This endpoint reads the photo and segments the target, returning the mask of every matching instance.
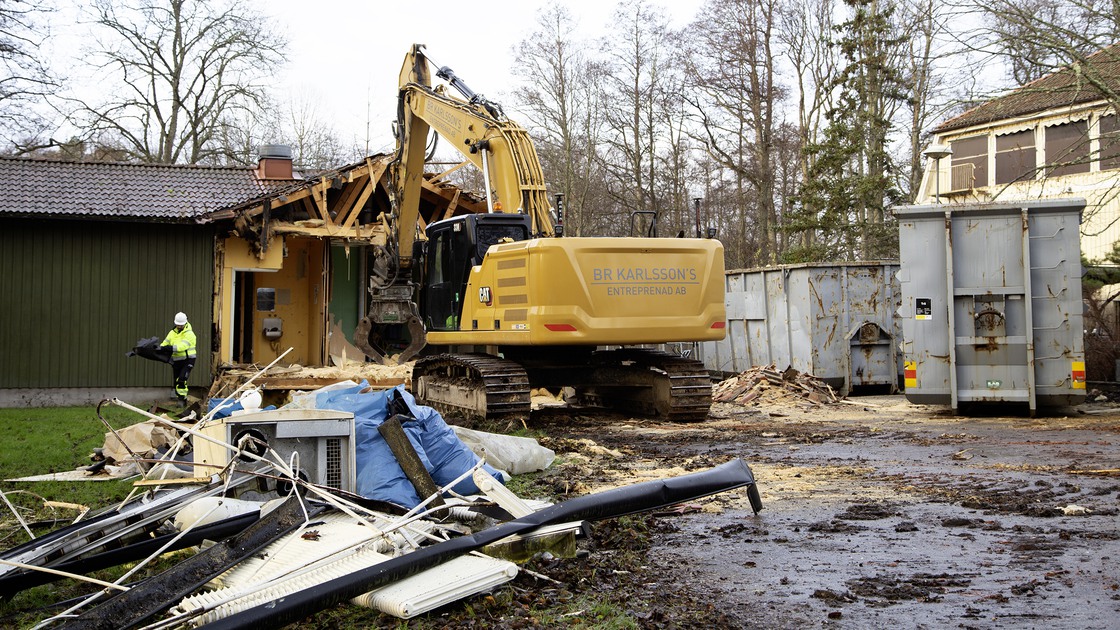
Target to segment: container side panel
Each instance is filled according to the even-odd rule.
[[[900,287],[902,292],[903,356],[906,365],[907,399],[918,403],[951,404],[954,398],[959,402],[1033,402],[1040,406],[1075,404],[1084,398],[1083,365],[1084,357],[1080,291],[1080,213],[1083,206],[1077,199],[1000,205],[916,207],[896,213],[900,218]],[[952,258],[946,261],[945,250],[951,248]]]
[[[912,376],[904,391],[909,401],[917,403],[947,403],[950,397],[946,246],[945,219],[943,214],[900,219],[900,287],[902,294],[902,308],[905,315],[902,319],[904,360],[911,365]]]
[[[785,270],[779,268],[762,272],[759,277],[765,297],[763,304],[766,308],[765,319],[762,323],[766,335],[765,340],[769,350],[766,363],[773,364],[780,370],[790,366],[796,367],[791,348],[793,337],[802,333],[804,326],[794,310],[790,306],[786,291]]]
[[[1076,213],[1039,213],[1032,217],[1029,225],[1031,266],[1034,279],[1032,283],[1032,302],[1034,322],[1035,364],[1036,383],[1039,397],[1054,401],[1058,404],[1068,404],[1073,387],[1073,364],[1084,363],[1084,339],[1083,308],[1080,290],[1081,265],[1080,260],[1079,217]],[[1078,388],[1076,396],[1083,396],[1085,389]]]
[[[810,373],[841,389],[850,381],[856,385],[895,385],[902,376],[901,343],[901,324],[896,315],[902,299],[896,276],[899,264],[852,263],[844,265],[792,265],[727,273],[728,337],[724,343],[708,342],[701,344],[705,365],[711,370],[726,373],[730,353],[737,373],[754,366],[774,365],[779,369],[790,367]]]
[[[804,360],[794,362],[796,368],[833,381],[832,385],[836,386],[835,377],[842,379],[845,372],[844,357],[845,333],[844,326],[845,304],[844,288],[840,281],[843,275],[839,268],[807,268],[792,271],[788,277],[790,306],[805,317],[805,326],[797,334],[791,335],[791,351],[793,356]]]

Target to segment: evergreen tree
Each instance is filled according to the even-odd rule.
[[[828,123],[820,141],[807,145],[809,169],[799,199],[798,210],[787,224],[787,229],[801,234],[800,245],[787,250],[784,261],[789,262],[892,258],[897,256],[897,231],[887,220],[887,207],[901,200],[901,195],[894,183],[895,166],[889,152],[889,134],[892,128],[892,116],[906,100],[904,78],[900,68],[905,37],[896,35],[891,21],[893,6],[883,6],[881,0],[844,0],[853,12],[851,18],[836,28],[840,38],[837,43],[847,64],[832,83],[835,99],[827,114]]]

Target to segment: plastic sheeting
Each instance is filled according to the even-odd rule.
[[[489,464],[514,475],[543,470],[549,467],[555,458],[555,452],[539,444],[537,440],[531,438],[478,431],[452,425],[452,429],[458,438],[476,454],[481,457]]]
[[[478,463],[481,459],[456,437],[453,430],[434,409],[418,404],[413,396],[401,386],[388,390],[370,390],[367,381],[357,384],[338,383],[299,397],[292,405],[297,407],[335,410],[353,413],[355,418],[356,460],[356,489],[358,494],[370,499],[385,501],[409,508],[415,507],[421,500],[377,428],[390,416],[390,401],[399,397],[413,418],[401,418],[401,424],[412,446],[437,485],[446,486]],[[469,476],[451,489],[458,494],[476,494],[481,492]],[[484,463],[483,468],[496,478],[504,480],[509,476]]]
[[[121,464],[133,459],[133,454],[141,458],[155,457],[160,451],[173,445],[178,436],[173,431],[162,424],[150,420],[105,433],[103,445],[103,455],[114,462]]]

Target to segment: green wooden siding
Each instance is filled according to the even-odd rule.
[[[202,387],[210,382],[214,238],[211,228],[198,226],[45,220],[7,220],[0,222],[0,388],[112,387],[171,386],[170,366],[138,357],[124,356],[140,338],[163,336],[173,327],[172,320],[176,311],[186,311],[198,339],[198,359],[189,384]]]

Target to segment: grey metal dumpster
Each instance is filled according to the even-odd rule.
[[[951,405],[955,410],[965,403],[1026,403],[1030,409],[1078,404],[1084,400],[1085,389],[1079,224],[1085,201],[1078,199],[1024,201],[1020,203],[905,206],[894,210],[900,232],[900,284],[904,303],[899,313],[902,322],[906,398],[914,403]]]
[[[780,369],[791,367],[824,380],[845,395],[859,386],[884,386],[893,391],[900,382],[902,367],[898,344],[902,333],[894,315],[901,299],[895,275],[899,267],[896,262],[865,262],[861,263],[785,265],[749,270],[726,271],[727,337],[722,341],[700,343],[699,354],[708,370],[721,376],[739,373],[753,367],[774,364]]]

